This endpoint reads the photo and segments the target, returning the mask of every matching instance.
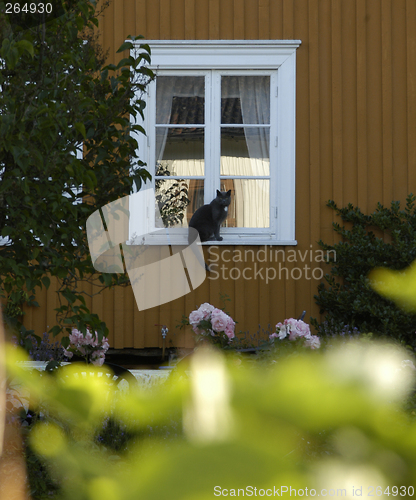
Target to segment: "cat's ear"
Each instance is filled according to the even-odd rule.
[[[215,191],[217,192],[217,196],[221,196],[221,192],[219,190]]]
[[[227,197],[230,197],[231,195],[231,190],[228,190],[226,194],[227,194]]]

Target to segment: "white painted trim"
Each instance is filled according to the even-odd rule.
[[[281,66],[301,44],[301,40],[168,40],[139,40],[137,46],[143,43],[151,45],[151,69],[202,69],[206,68],[225,69],[275,69]]]
[[[214,70],[225,71],[240,70],[246,73],[252,70],[277,71],[277,117],[271,117],[271,126],[273,121],[277,128],[278,143],[275,147],[271,136],[270,148],[277,147],[274,151],[270,151],[270,163],[271,181],[270,190],[271,218],[276,208],[278,213],[277,220],[270,220],[270,230],[250,230],[239,228],[238,233],[223,231],[224,241],[220,244],[252,244],[295,245],[295,176],[296,160],[295,156],[296,136],[296,50],[301,43],[299,40],[140,40],[134,45],[147,44],[151,47],[151,67],[156,73],[171,70],[179,72],[183,70],[192,71]],[[155,86],[151,83],[147,97],[149,104],[146,108],[144,126],[145,130],[154,127]],[[145,136],[137,136],[140,158],[154,165],[154,152]],[[130,234],[134,233],[134,215],[130,220]],[[185,235],[181,244],[187,244]]]

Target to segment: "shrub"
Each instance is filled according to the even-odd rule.
[[[11,349],[6,359],[10,373],[32,394],[47,418],[30,425],[30,444],[37,456],[33,466],[45,466],[45,488],[32,482],[32,499],[43,500],[45,492],[58,500],[112,500],[207,499],[216,496],[328,496],[328,489],[339,492],[341,497],[372,496],[377,486],[377,495],[414,496],[416,423],[413,417],[401,411],[402,401],[412,387],[414,370],[405,353],[397,354],[388,346],[352,342],[350,346],[324,354],[317,350],[305,350],[298,356],[288,356],[276,363],[253,365],[235,362],[234,356],[225,357],[221,352],[201,349],[193,357],[188,368],[174,372],[168,381],[151,391],[134,390],[123,396],[106,390],[97,377],[88,377],[68,384],[60,378],[29,372],[19,367],[20,351]],[[139,438],[127,448],[126,432],[135,434]],[[290,494],[282,485],[286,484],[295,490]]]
[[[372,332],[376,335],[393,337],[416,348],[416,315],[403,312],[396,308],[392,301],[381,297],[370,287],[368,273],[375,267],[385,267],[396,270],[405,269],[416,257],[416,225],[415,206],[416,196],[411,194],[407,197],[405,208],[400,210],[400,201],[393,201],[389,209],[379,203],[374,213],[367,215],[351,204],[340,209],[333,200],[326,204],[335,211],[345,224],[333,223],[334,230],[342,239],[334,245],[325,244],[322,240],[318,242],[324,251],[336,251],[327,253],[331,271],[324,278],[326,283],[321,283],[318,287],[318,293],[315,298],[321,312],[326,314],[326,320],[333,322],[335,328],[342,330],[345,324],[362,332]],[[318,320],[314,319],[312,324],[319,328]]]

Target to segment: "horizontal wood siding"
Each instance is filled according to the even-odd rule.
[[[224,265],[224,278],[208,279],[195,291],[168,304],[142,312],[138,311],[131,289],[111,290],[91,300],[93,311],[99,313],[109,326],[111,345],[118,348],[139,348],[163,346],[159,323],[169,326],[168,345],[191,347],[193,340],[191,334],[174,327],[182,316],[207,301],[221,307],[220,294],[227,294],[231,299],[226,308],[238,322],[237,329],[256,333],[259,323],[263,327],[307,310],[307,317],[320,315],[313,298],[320,280],[298,278],[296,267],[323,265],[310,263],[310,252],[318,249],[317,241],[334,242],[336,237],[332,229],[334,214],[324,203],[332,198],[341,206],[350,202],[366,211],[373,211],[378,201],[388,205],[392,199],[404,201],[407,194],[416,190],[416,2],[412,0],[113,0],[105,12],[101,28],[101,43],[109,52],[108,61],[113,62],[126,55],[115,53],[127,36],[141,34],[147,39],[299,39],[303,42],[297,52],[297,157],[296,190],[296,236],[299,246],[286,248],[286,261],[275,262],[269,254],[254,261],[239,262],[240,252],[252,250],[256,254],[262,247],[227,247],[236,262],[218,261],[219,266]],[[42,291],[39,296],[40,309],[28,311],[26,325],[40,332],[53,324],[53,309],[57,303],[52,285],[48,292]],[[237,279],[246,267],[252,267],[252,277],[256,269],[275,269],[277,277],[267,282],[264,272],[262,279]],[[297,262],[287,262],[290,249],[297,251]],[[283,248],[273,246],[273,253]]]

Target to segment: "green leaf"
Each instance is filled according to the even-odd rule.
[[[92,185],[93,187],[97,186],[97,178],[95,172],[92,170],[88,170],[86,173],[91,180],[92,181]]]
[[[130,50],[133,49],[133,44],[130,42],[124,42],[119,48],[117,51],[117,53],[118,53],[122,52],[126,50]]]
[[[79,132],[86,140],[86,131],[85,127],[83,123],[78,122],[77,124],[76,122],[74,126],[78,133]]]
[[[74,171],[71,165],[66,165],[65,168],[67,172],[68,172],[71,177],[75,176],[74,175]]]
[[[50,329],[49,332],[52,333],[53,337],[55,337],[59,334],[61,333],[61,328],[57,325],[56,325]]]
[[[33,59],[34,55],[34,48],[32,43],[31,43],[27,40],[20,40],[20,41],[16,43],[16,47],[17,47],[28,52],[32,57]]]
[[[69,348],[67,347],[71,344],[70,343],[69,337],[63,337],[61,340],[61,345],[65,348]]]
[[[45,276],[41,278],[41,280],[43,284],[46,288],[47,289],[48,289],[50,285],[50,281],[51,282],[49,277]]]
[[[6,39],[3,40],[2,45],[1,52],[0,52],[3,59],[6,59],[9,53],[11,45],[10,42],[10,40],[6,38]]]

